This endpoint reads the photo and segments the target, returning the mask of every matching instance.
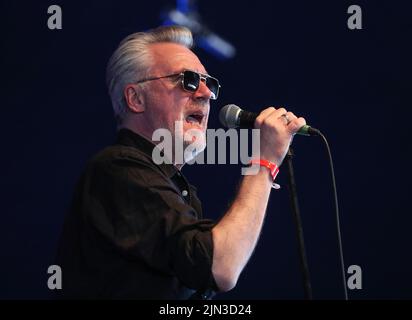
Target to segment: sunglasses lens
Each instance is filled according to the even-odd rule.
[[[197,73],[193,71],[184,71],[183,76],[183,83],[184,89],[191,92],[196,92],[194,91],[198,90],[200,84],[201,78],[200,74]],[[217,98],[219,91],[219,84],[218,80],[212,77],[206,77],[205,83],[206,85],[212,93],[212,95],[211,99],[217,99]]]
[[[206,85],[213,94],[211,98],[212,99],[217,99],[219,91],[219,83],[217,79],[210,77],[209,76],[206,80]]]
[[[194,92],[198,89],[200,80],[200,75],[194,72],[190,71],[184,71],[183,81],[183,85],[185,89],[185,90],[189,91]]]

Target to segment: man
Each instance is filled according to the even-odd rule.
[[[159,28],[143,33],[133,34],[123,40],[110,59],[107,70],[107,82],[119,130],[117,142],[99,153],[89,162],[77,186],[70,212],[66,219],[59,249],[57,263],[62,267],[63,279],[62,295],[67,298],[186,299],[192,297],[209,297],[214,291],[228,291],[234,287],[241,272],[254,250],[263,222],[273,179],[273,168],[281,164],[294,134],[305,124],[305,120],[282,108],[268,108],[262,111],[256,120],[255,127],[261,130],[260,160],[265,161],[255,175],[244,176],[237,195],[229,209],[217,223],[202,218],[200,202],[193,187],[189,184],[180,171],[188,156],[180,163],[174,155],[170,163],[155,164],[152,156],[156,143],[152,136],[158,128],[167,129],[186,146],[194,141],[187,141],[186,133],[194,129],[206,132],[210,100],[218,97],[219,84],[216,79],[208,76],[205,68],[191,50],[192,36],[188,29],[176,26]],[[205,141],[197,137],[198,151],[205,147]],[[270,171],[263,164],[272,165]]]

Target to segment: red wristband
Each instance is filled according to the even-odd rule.
[[[279,167],[274,163],[264,159],[254,159],[250,161],[250,165],[258,164],[259,165],[267,168],[270,170],[270,174],[272,178],[272,181],[274,181],[277,176],[279,172]],[[273,188],[278,189],[281,187],[277,184],[273,183]]]

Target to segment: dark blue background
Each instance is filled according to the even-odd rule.
[[[231,61],[221,61],[200,50],[196,50],[209,72],[221,80],[223,87],[220,100],[212,104],[210,128],[218,128],[218,109],[226,103],[235,103],[256,111],[268,105],[283,105],[306,118],[309,123],[323,131],[328,138],[333,152],[341,210],[342,233],[346,263],[361,265],[363,272],[363,290],[349,292],[352,299],[393,298],[412,298],[412,257],[410,227],[412,220],[409,200],[410,180],[409,136],[412,100],[411,63],[412,7],[401,1],[339,1],[262,1],[244,2],[210,0],[198,2],[200,13],[209,26],[236,46],[239,54]],[[74,3],[70,1],[4,1],[0,3],[1,17],[1,163],[0,298],[48,298],[47,268],[52,262],[64,215],[69,203],[74,185],[87,159],[114,139],[115,130],[111,107],[104,80],[107,60],[121,39],[130,33],[160,25],[159,12],[175,1],[91,1]],[[296,173],[309,262],[315,299],[341,299],[342,295],[330,177],[325,149],[319,138],[296,137],[294,141]],[[266,220],[259,243],[236,288],[219,298],[303,299],[294,229],[289,207],[287,188],[272,192]],[[184,173],[198,187],[207,217],[217,218],[223,213],[240,178],[240,167],[233,165],[185,166]],[[347,28],[347,7],[355,3],[363,8],[363,30],[353,32]],[[47,7],[53,4],[61,5],[63,12],[63,30],[52,31],[47,28]],[[285,187],[287,173],[282,169],[278,180]]]

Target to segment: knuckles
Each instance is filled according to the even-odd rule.
[[[287,110],[285,108],[281,107],[282,108],[277,109],[278,113],[280,116],[284,114],[287,114]]]
[[[300,128],[306,124],[306,120],[302,117],[298,117],[292,112],[288,111],[282,107],[278,109],[272,107],[268,107],[259,114],[255,120],[255,128],[263,129],[268,130],[279,132],[285,129],[291,133],[297,132]],[[286,127],[282,122],[285,120],[278,121],[280,117],[286,113],[291,121]]]

